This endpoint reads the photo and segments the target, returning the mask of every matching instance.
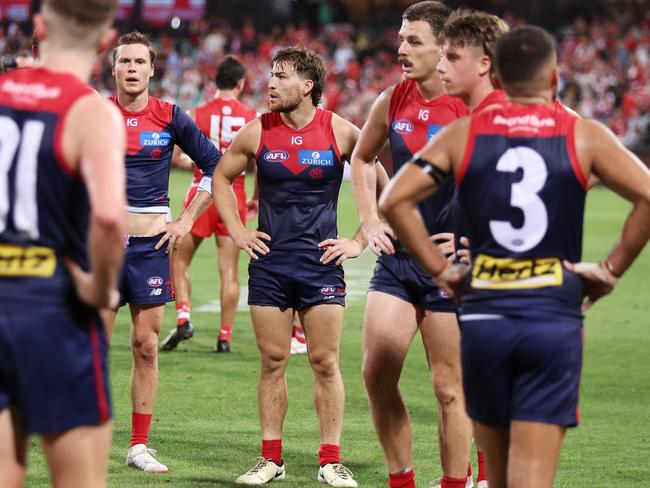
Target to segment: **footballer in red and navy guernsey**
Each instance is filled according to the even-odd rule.
[[[460,318],[462,326],[462,369],[468,411],[486,453],[490,487],[552,487],[565,430],[578,423],[577,405],[582,361],[582,317],[595,301],[611,292],[646,244],[650,235],[650,170],[602,124],[558,109],[554,98],[559,78],[554,38],[538,27],[524,26],[503,35],[497,42],[495,54],[496,73],[510,101],[452,124],[401,169],[379,204],[400,239],[422,266],[451,294],[461,295]],[[467,267],[451,266],[428,240],[426,229],[417,219],[416,204],[449,177],[455,177],[470,233],[470,247],[475,260],[470,274]],[[633,205],[617,242],[602,263],[581,263],[583,216],[588,180],[592,172]]]
[[[115,38],[111,27],[116,6],[116,0],[43,0],[40,12],[34,16],[34,36],[41,44],[41,67],[16,69],[0,78],[0,487],[23,487],[32,435],[40,433],[40,443],[50,469],[52,486],[105,487],[111,440],[111,410],[107,358],[107,343],[98,310],[117,302],[116,282],[124,251],[121,242],[126,223],[124,163],[125,131],[118,111],[87,84],[98,52],[106,49]]]
[[[158,368],[157,362],[158,338],[163,321],[164,303],[173,300],[169,253],[177,248],[196,220],[211,203],[211,176],[222,154],[200,130],[187,114],[177,106],[148,95],[149,80],[154,71],[154,50],[147,36],[137,31],[120,36],[113,56],[117,93],[112,99],[122,112],[127,130],[127,152],[126,156],[128,227],[126,240],[126,254],[120,282],[121,305],[129,303],[132,319],[131,345],[133,356],[133,370],[131,386],[132,410],[131,444],[127,456],[127,464],[146,472],[165,472],[168,468],[156,460],[148,446],[148,435],[157,388]],[[204,173],[195,198],[176,221],[168,222],[169,208],[168,188],[172,153],[175,145],[179,146]],[[106,311],[106,321],[114,324],[116,311]]]
[[[446,94],[435,65],[441,53],[437,38],[451,12],[448,7],[437,1],[421,1],[404,10],[399,36],[398,57],[405,79],[396,85],[387,88],[373,104],[351,161],[353,188],[364,236],[373,252],[379,256],[370,284],[364,315],[364,357],[363,372],[375,427],[386,457],[390,487],[416,488],[411,447],[411,428],[406,406],[398,386],[403,364],[414,337],[419,332],[426,349],[440,415],[439,427],[440,455],[443,471],[442,488],[465,486],[468,478],[468,461],[471,439],[471,424],[465,413],[462,395],[458,324],[455,305],[393,237],[392,231],[381,219],[377,209],[377,194],[374,182],[374,157],[389,141],[395,173],[431,138],[446,125],[467,114],[467,109],[461,100]],[[430,235],[453,257],[455,252],[452,215],[455,186],[449,181],[441,192],[421,203],[419,207]],[[385,355],[390,350],[390,361]]]
[[[287,410],[286,367],[289,359],[293,311],[297,311],[306,333],[310,363],[315,377],[314,398],[321,431],[318,479],[333,486],[356,487],[356,482],[347,468],[341,463],[340,446],[344,405],[344,390],[339,367],[339,344],[342,330],[345,285],[341,261],[358,256],[364,247],[359,235],[350,240],[337,237],[336,210],[344,163],[349,159],[359,134],[357,128],[337,115],[318,107],[326,79],[326,70],[320,55],[303,48],[286,48],[278,51],[273,60],[269,88],[269,107],[271,111],[252,121],[239,131],[214,174],[213,183],[216,204],[223,221],[236,244],[252,257],[249,269],[249,304],[261,362],[258,393],[262,440],[262,461],[235,481],[239,484],[257,485],[285,478],[282,450],[283,421]],[[249,161],[256,161],[259,185],[259,230],[245,228],[238,215],[236,200],[232,185]],[[378,163],[376,171],[384,171]]]

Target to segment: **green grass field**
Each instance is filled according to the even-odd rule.
[[[232,480],[252,466],[260,450],[256,397],[258,358],[248,312],[243,305],[235,323],[232,354],[218,355],[212,352],[219,324],[216,309],[219,287],[214,244],[206,241],[197,255],[191,272],[193,284],[192,315],[196,330],[194,339],[180,343],[177,351],[160,355],[160,382],[149,446],[158,450],[158,458],[171,468],[165,475],[146,474],[123,466],[130,433],[130,411],[129,388],[131,361],[129,346],[129,314],[124,308],[118,316],[110,357],[114,416],[114,432],[109,471],[110,487],[180,487],[235,486]],[[645,251],[612,294],[590,311],[585,324],[585,360],[581,396],[582,425],[567,434],[555,486],[567,488],[614,487],[618,488],[650,487],[650,389],[647,382],[650,371],[650,251]],[[359,258],[345,263],[348,297],[341,351],[341,367],[347,394],[342,446],[343,461],[353,471],[361,487],[386,487],[383,455],[372,426],[361,376],[361,328],[367,285],[375,260],[368,250]],[[317,420],[312,405],[312,375],[305,355],[291,358],[288,370],[289,406],[283,439],[287,478],[280,486],[293,487],[319,486],[316,480],[319,440]],[[441,475],[436,436],[436,407],[422,345],[416,338],[400,382],[413,422],[415,467],[419,486],[424,488]],[[618,235],[630,206],[607,190],[598,188],[589,193],[586,220],[584,260],[601,260]],[[343,183],[339,206],[339,232],[348,237],[355,229],[357,216],[349,183]],[[49,476],[37,440],[33,440],[27,487],[49,486]],[[171,195],[177,208],[191,179],[190,173],[173,173]],[[176,323],[173,304],[168,304],[163,334]],[[244,290],[247,282],[247,257],[242,255],[239,274]]]

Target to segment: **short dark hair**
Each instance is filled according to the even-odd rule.
[[[115,64],[117,55],[117,50],[120,46],[125,45],[141,44],[147,47],[149,53],[150,59],[151,64],[153,64],[155,57],[155,53],[153,45],[148,35],[137,31],[134,31],[124,34],[118,39],[116,47],[113,52],[113,62]]]
[[[409,7],[403,12],[402,19],[410,22],[417,21],[424,21],[430,24],[433,32],[436,36],[440,33],[444,25],[451,13],[451,10],[447,6],[440,2],[436,1],[426,0],[414,4]]]
[[[238,59],[233,56],[226,56],[217,67],[215,79],[216,85],[218,89],[224,89],[226,90],[235,88],[238,82],[246,76],[246,71],[244,66]]]
[[[325,64],[321,56],[315,52],[303,47],[295,46],[282,49],[278,51],[272,60],[272,65],[277,65],[286,64],[292,67],[302,79],[308,79],[313,81],[313,87],[311,91],[311,98],[314,106],[318,106],[321,100],[322,94],[325,88],[327,72]]]
[[[459,9],[452,13],[445,24],[441,32],[439,40],[440,44],[447,42],[451,45],[456,45],[462,48],[466,46],[481,47],[487,56],[494,61],[496,43],[500,37],[507,33],[509,29],[507,24],[501,19],[495,15],[480,11],[474,11],[463,9]]]
[[[61,16],[73,21],[81,27],[97,27],[106,23],[112,22],[117,6],[117,0],[43,0],[42,5],[48,7]]]
[[[544,30],[535,26],[525,26],[517,28],[502,36],[497,43],[495,61],[497,74],[505,90],[519,91],[527,84],[534,80],[545,65],[554,58],[556,51],[556,46],[554,38]]]

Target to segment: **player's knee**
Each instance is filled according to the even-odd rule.
[[[263,376],[271,377],[284,375],[284,373],[288,359],[288,354],[275,353],[263,353],[261,356],[261,372]]]
[[[463,395],[462,394],[462,386],[459,382],[455,381],[453,375],[436,374],[433,381],[434,391],[439,404],[444,408],[451,408],[462,404]]]
[[[395,374],[393,370],[381,361],[375,361],[366,359],[363,363],[362,370],[363,379],[368,393],[371,397],[375,396],[396,390],[397,385],[399,378],[399,374]]]
[[[337,354],[333,353],[326,354],[310,354],[310,364],[314,373],[317,377],[330,378],[339,374],[339,367]]]
[[[158,345],[156,340],[154,338],[150,339],[147,339],[140,342],[133,342],[133,352],[135,357],[139,360],[148,364],[154,365],[156,361],[157,357]]]

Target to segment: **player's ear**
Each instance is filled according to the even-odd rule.
[[[313,80],[308,79],[303,81],[303,96],[305,96],[309,94],[312,90],[314,86],[314,84]]]
[[[243,78],[239,80],[236,85],[236,88],[240,93],[243,92],[245,86],[246,80],[247,79]]]
[[[487,73],[489,75],[492,68],[492,62],[491,58],[487,55],[484,55],[479,58],[479,75],[484,77]]]
[[[43,41],[46,35],[47,27],[42,15],[40,13],[36,13],[33,18],[33,36],[39,43]]]
[[[552,70],[551,79],[551,86],[553,89],[553,93],[557,92],[557,88],[559,83],[560,75],[559,70],[559,66],[556,65],[554,69]]]

